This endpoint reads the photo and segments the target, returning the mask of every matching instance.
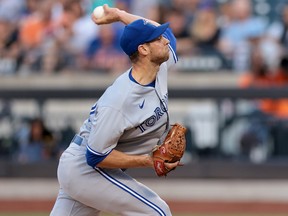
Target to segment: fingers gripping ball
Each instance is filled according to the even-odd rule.
[[[172,126],[172,127],[168,133],[164,141],[161,145],[156,146],[153,150],[152,155],[154,166],[155,171],[158,176],[165,176],[172,170],[170,170],[166,167],[164,163],[173,163],[179,161],[182,157],[185,151],[186,147],[186,140],[185,136],[186,132],[187,129],[183,126],[177,123],[173,125]]]
[[[104,10],[103,6],[100,6],[96,7],[93,11],[93,15],[96,17],[94,18],[98,18],[97,19],[102,17],[103,15],[104,17]]]

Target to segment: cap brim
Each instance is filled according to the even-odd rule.
[[[157,38],[161,36],[166,30],[169,26],[169,23],[165,23],[161,25],[156,27],[154,31],[150,36],[151,37],[147,38],[146,42],[152,41]]]

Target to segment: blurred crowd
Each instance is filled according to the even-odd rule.
[[[161,23],[168,22],[178,40],[178,53],[180,58],[200,56],[217,57],[218,61],[218,69],[239,72],[245,72],[250,69],[252,51],[258,48],[267,65],[271,68],[275,68],[281,56],[285,54],[288,44],[286,35],[288,20],[288,7],[284,0],[267,0],[261,1],[243,0],[115,0],[0,0],[0,75],[28,74],[33,73],[51,74],[69,72],[119,73],[128,68],[130,62],[119,47],[119,37],[123,28],[122,24],[98,26],[91,21],[91,13],[96,6],[106,4],[155,20]],[[276,16],[269,16],[273,10]]]

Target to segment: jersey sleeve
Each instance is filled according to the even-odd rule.
[[[173,65],[177,63],[178,59],[178,57],[176,51],[177,46],[176,39],[171,29],[170,28],[166,28],[168,29],[164,32],[163,36],[169,40],[170,42],[168,46],[169,46],[170,52],[170,57],[168,61],[167,62],[168,68]]]
[[[126,121],[123,115],[118,110],[108,107],[98,107],[93,115],[93,119],[90,114],[91,128],[90,135],[89,135],[86,154],[87,163],[94,168],[99,163],[106,158],[109,154],[116,146],[120,137],[124,131],[127,126]]]

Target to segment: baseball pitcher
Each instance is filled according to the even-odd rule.
[[[132,67],[118,77],[115,81],[104,93],[91,108],[89,116],[71,142],[70,146],[64,151],[60,159],[57,173],[60,186],[59,193],[50,216],[97,216],[103,211],[125,216],[172,216],[171,212],[167,204],[156,193],[127,174],[124,170],[128,168],[145,167],[151,167],[158,176],[164,176],[169,172],[177,167],[185,149],[185,128],[178,124],[170,125],[168,110],[167,70],[177,62],[176,47],[176,40],[170,28],[168,23],[161,25],[153,21],[104,5],[104,14],[96,18],[94,13],[91,19],[98,25],[108,24],[121,21],[125,26],[121,39],[120,45],[131,61]]]

